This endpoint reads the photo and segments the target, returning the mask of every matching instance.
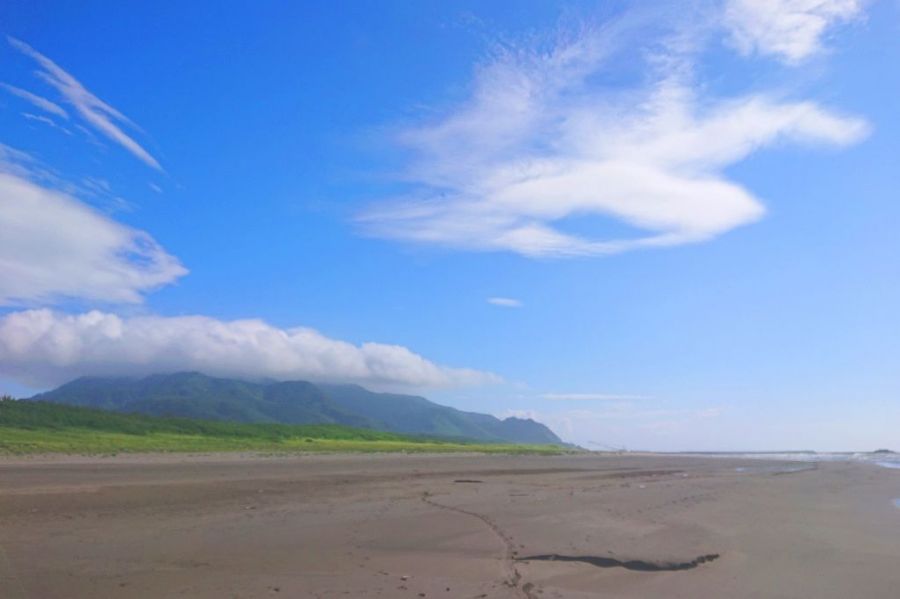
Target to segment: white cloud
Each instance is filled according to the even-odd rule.
[[[143,293],[172,282],[187,272],[177,259],[169,254],[146,232],[118,223],[81,202],[70,194],[35,182],[28,176],[32,174],[27,155],[0,145],[0,282],[0,305],[43,303],[69,298],[116,302],[140,302]]]
[[[223,321],[201,316],[168,317],[154,316],[124,317],[97,311],[73,315],[38,309],[15,312],[0,318],[0,374],[22,383],[38,387],[57,384],[82,375],[141,375],[160,372],[195,370],[218,376],[265,377],[280,380],[302,379],[352,381],[380,386],[439,387],[499,382],[498,377],[484,372],[440,366],[401,346],[376,343],[353,344],[329,338],[309,328],[278,329],[260,320]]]
[[[740,53],[747,55],[755,53],[775,56],[789,64],[797,64],[822,50],[822,39],[830,27],[840,23],[849,21],[859,16],[863,8],[862,0],[728,0],[724,14],[724,22],[731,35],[731,40]]]
[[[61,107],[55,103],[42,97],[20,88],[9,85],[1,82],[0,86],[8,92],[18,97],[27,101],[37,107],[60,118],[69,119],[68,113]]]
[[[43,115],[36,115],[31,113],[23,112],[22,116],[27,120],[41,123],[50,127],[58,130],[68,135],[73,134],[67,129],[59,125],[52,119]]]
[[[42,68],[37,74],[55,89],[73,106],[83,119],[108,138],[117,143],[146,164],[158,170],[163,170],[159,162],[133,139],[121,130],[114,121],[134,125],[131,121],[120,112],[93,94],[71,75],[54,62],[25,43],[9,36],[8,41],[16,50],[36,61]]]
[[[646,71],[666,71],[648,84],[629,89],[611,88],[596,82],[604,73],[610,54],[622,32],[590,31],[548,50],[508,49],[478,71],[471,99],[436,122],[403,130],[399,138],[414,154],[406,176],[417,189],[406,196],[375,205],[359,215],[359,222],[370,235],[469,250],[516,252],[528,256],[570,256],[608,254],[644,247],[675,245],[706,240],[761,218],[765,210],[760,200],[724,174],[726,169],[757,150],[783,141],[842,146],[860,140],[868,131],[862,119],[839,116],[810,101],[790,102],[760,93],[728,98],[700,98],[691,82],[691,57],[678,54],[694,52],[692,44],[670,42],[664,55],[652,56]],[[592,237],[566,232],[567,222],[593,215],[617,221],[635,233]]]
[[[616,394],[595,393],[549,393],[542,395],[543,399],[554,401],[622,401],[643,400],[650,398],[642,395]]]
[[[523,306],[523,303],[519,300],[513,298],[501,297],[491,297],[487,299],[488,303],[499,307],[512,308],[519,308]]]

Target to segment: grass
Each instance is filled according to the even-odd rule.
[[[15,455],[54,453],[77,454],[109,454],[133,452],[226,452],[230,451],[279,452],[359,452],[451,453],[470,452],[501,454],[557,454],[565,452],[565,448],[552,445],[524,445],[483,443],[412,436],[334,425],[304,425],[252,424],[154,417],[113,412],[41,402],[0,400],[0,454]]]

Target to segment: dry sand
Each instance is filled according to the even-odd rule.
[[[268,457],[218,456],[123,456],[112,458],[41,458],[0,460],[0,598],[211,597],[557,598],[562,597],[798,597],[823,598],[900,597],[900,512],[891,501],[900,495],[900,471],[862,464],[832,463],[802,465],[799,471],[769,462],[670,456],[566,456],[562,457],[369,455]]]

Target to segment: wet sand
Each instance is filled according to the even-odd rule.
[[[797,464],[676,456],[413,456],[399,455],[266,457],[219,455],[211,456],[139,456],[0,459],[0,598],[194,597],[383,597],[387,598],[742,597],[897,597],[900,587],[900,511],[892,502],[900,493],[900,470],[846,463]]]

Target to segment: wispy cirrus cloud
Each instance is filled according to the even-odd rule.
[[[505,297],[489,297],[486,301],[490,304],[496,306],[506,308],[520,308],[523,306],[523,302],[517,299]]]
[[[596,28],[589,27],[544,46],[503,46],[476,72],[471,97],[436,120],[402,129],[397,140],[412,152],[405,176],[413,191],[371,206],[357,217],[364,231],[373,236],[474,251],[509,251],[532,257],[567,257],[611,254],[646,247],[663,247],[704,241],[760,219],[766,211],[761,200],[726,174],[728,168],[760,150],[781,142],[836,146],[850,145],[868,134],[865,120],[839,114],[809,100],[794,101],[761,91],[728,97],[707,96],[694,80],[693,65],[702,39],[716,28],[706,24],[694,34],[687,29],[645,40],[646,31],[615,23]],[[615,57],[645,64],[638,85],[610,87],[602,82]],[[571,223],[590,216],[603,218],[632,231],[616,235],[572,233]]]
[[[175,281],[187,272],[178,259],[166,252],[148,233],[119,223],[85,204],[72,194],[72,187],[55,180],[52,172],[40,168],[28,154],[0,145],[0,278],[0,305],[52,303],[69,298],[108,302],[140,302],[144,293]]]
[[[774,56],[787,63],[795,65],[823,50],[823,38],[831,27],[859,18],[863,9],[863,0],[727,0],[723,21],[730,32],[732,44],[744,55],[755,53]]]
[[[11,94],[20,98],[45,111],[58,117],[65,119],[69,118],[68,113],[59,105],[47,99],[23,89],[4,83],[0,83],[0,87]]]
[[[37,387],[51,386],[84,375],[137,375],[188,370],[196,370],[213,375],[283,380],[304,379],[363,383],[383,387],[448,387],[500,382],[498,376],[486,372],[438,365],[402,346],[378,343],[353,344],[330,338],[310,328],[277,328],[257,319],[224,321],[202,316],[163,317],[159,316],[122,317],[108,312],[94,311],[78,314],[65,314],[45,309],[37,309],[10,313],[0,318],[0,375]]]
[[[73,106],[78,114],[96,130],[125,149],[147,165],[162,172],[162,167],[156,159],[116,124],[117,122],[135,126],[130,119],[86,89],[80,82],[50,59],[22,41],[8,36],[8,41],[13,48],[37,62],[41,69],[37,74],[48,84],[57,90],[67,102]]]
[[[22,116],[27,120],[40,123],[52,128],[58,130],[67,135],[71,136],[72,134],[70,130],[60,125],[52,119],[46,116],[23,112]]]

